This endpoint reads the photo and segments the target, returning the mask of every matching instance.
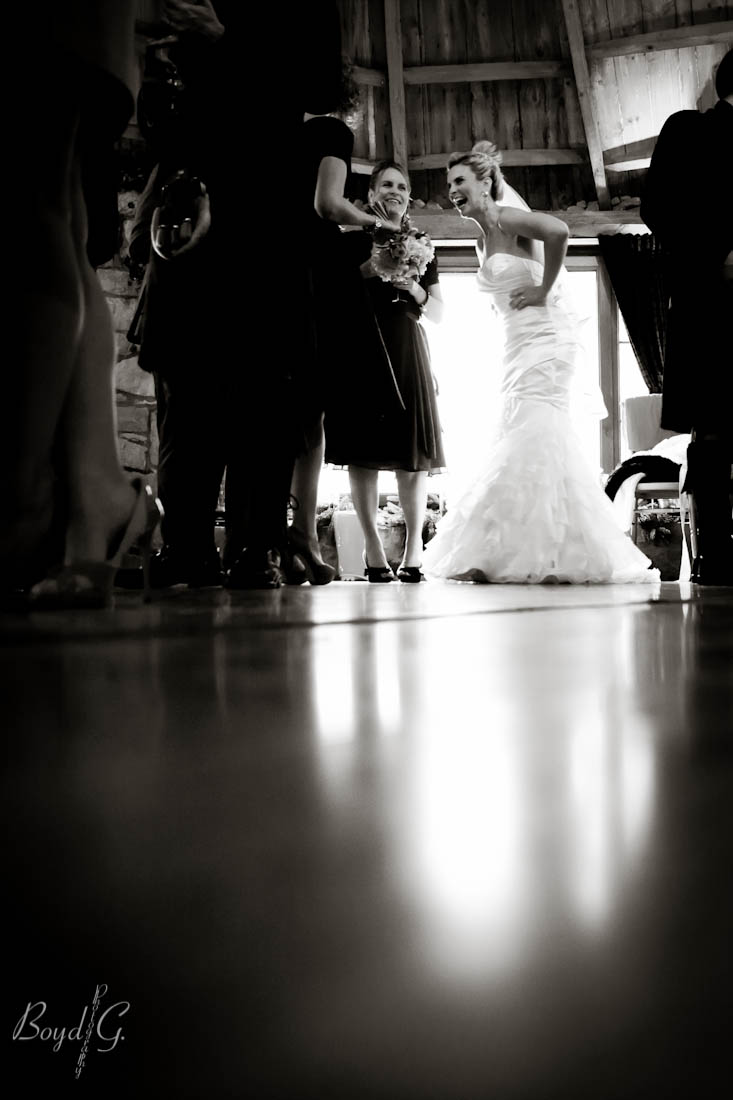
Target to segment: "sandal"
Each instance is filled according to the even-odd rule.
[[[397,580],[389,564],[383,566],[369,567],[366,556],[366,551],[364,551],[362,557],[365,567],[364,574],[370,583],[388,583]]]
[[[402,565],[398,569],[396,575],[398,580],[404,583],[418,583],[427,579],[419,566],[406,566]]]

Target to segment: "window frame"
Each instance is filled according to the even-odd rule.
[[[621,434],[619,396],[619,344],[618,307],[605,266],[601,261],[598,243],[587,239],[570,240],[564,267],[569,271],[596,271],[599,377],[599,383],[609,415],[601,423],[600,448],[600,463],[606,476],[619,464],[621,451]],[[476,272],[478,265],[473,241],[443,241],[434,239],[440,272],[453,273]]]

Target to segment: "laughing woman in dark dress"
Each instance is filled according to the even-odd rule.
[[[371,262],[372,236],[367,233],[349,234],[389,360],[388,373],[379,362],[350,385],[352,400],[349,409],[326,421],[326,461],[348,466],[353,503],[364,535],[366,575],[371,582],[382,583],[396,580],[387,561],[377,527],[379,470],[394,470],[406,526],[406,544],[397,579],[409,583],[424,579],[420,569],[423,548],[422,533],[427,497],[427,475],[445,465],[435,391],[427,340],[420,320],[423,314],[435,322],[441,321],[443,306],[435,258],[420,278],[415,271],[400,282],[383,282]],[[371,173],[368,199],[388,211],[391,227],[400,228],[408,210],[410,187],[406,171],[395,161],[381,161]]]

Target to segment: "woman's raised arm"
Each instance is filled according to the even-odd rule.
[[[522,210],[511,207],[502,207],[500,215],[500,228],[507,234],[539,240],[544,243],[544,272],[541,286],[545,296],[549,293],[562,268],[568,245],[569,229],[563,221],[551,215]]]
[[[341,224],[362,227],[373,226],[377,220],[375,216],[360,210],[344,196],[347,174],[347,169],[344,161],[334,156],[326,156],[320,162],[315,193],[314,206],[317,213],[321,218]]]

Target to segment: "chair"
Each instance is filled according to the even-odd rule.
[[[661,429],[662,394],[648,394],[627,399],[622,405],[622,424],[628,447],[633,452],[649,452],[658,445],[661,441],[682,434]],[[633,504],[631,537],[637,542],[641,501],[657,501],[656,507],[652,505],[652,511],[669,511],[661,502],[671,500],[677,501],[683,534],[683,547],[693,561],[695,553],[695,536],[694,525],[690,520],[691,500],[682,491],[686,467],[683,462],[679,478],[674,481],[654,481],[641,478],[635,486]],[[681,574],[689,567],[683,556]],[[649,515],[649,509],[644,509],[645,513]]]

